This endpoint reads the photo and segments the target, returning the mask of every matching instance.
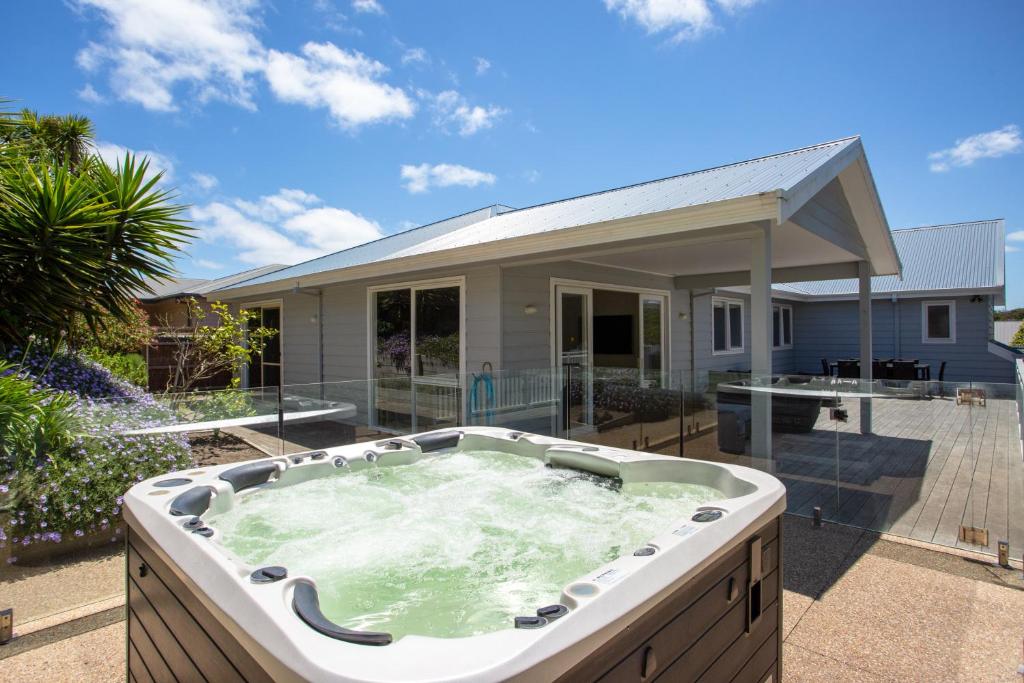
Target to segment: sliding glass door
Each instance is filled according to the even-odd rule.
[[[376,427],[401,432],[417,431],[445,426],[455,426],[459,423],[462,356],[462,285],[437,283],[371,291],[372,326],[374,330],[371,357],[374,385],[371,414]]]
[[[665,383],[665,372],[666,364],[664,359],[666,334],[665,326],[666,296],[642,294],[638,297],[640,301],[640,380],[642,385],[649,387],[662,387]]]
[[[593,422],[593,379],[592,375],[593,355],[591,340],[593,331],[592,320],[592,290],[559,285],[556,289],[556,338],[558,357],[558,368],[562,397],[559,421],[560,430],[569,438],[575,429],[588,431]]]

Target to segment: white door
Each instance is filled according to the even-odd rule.
[[[556,306],[555,339],[559,379],[562,394],[558,419],[560,432],[571,438],[574,432],[590,431],[593,423],[593,395],[592,372],[593,361],[592,336],[592,289],[557,285],[556,290]]]

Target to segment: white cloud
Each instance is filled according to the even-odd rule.
[[[304,44],[300,54],[267,49],[258,37],[260,0],[71,0],[77,7],[97,10],[109,27],[101,40],[93,41],[78,53],[77,63],[88,72],[107,74],[111,91],[121,100],[135,102],[152,111],[178,111],[180,90],[187,89],[191,99],[200,104],[219,99],[254,111],[256,84],[265,76],[274,95],[282,101],[327,108],[337,123],[350,129],[366,123],[409,118],[416,106],[402,89],[379,81],[388,67],[358,52],[345,50],[329,42]],[[362,0],[353,6],[362,11],[382,11],[374,0]],[[323,1],[315,6],[322,11],[334,7]],[[84,99],[96,92],[81,91]]]
[[[441,187],[456,186],[475,187],[482,184],[493,185],[497,177],[493,174],[473,169],[458,164],[442,164],[432,165],[425,163],[418,165],[401,165],[401,177],[407,181],[405,185],[406,189],[413,194],[426,192],[430,187]]]
[[[199,172],[195,172],[190,175],[192,180],[201,190],[209,191],[215,188],[219,183],[218,179],[213,175]]]
[[[380,238],[383,234],[378,224],[348,210],[331,207],[318,207],[295,215],[284,222],[284,229],[299,237],[306,243],[327,253],[333,252]]]
[[[481,57],[474,57],[476,75],[480,76],[485,74],[492,66],[491,62],[485,58]]]
[[[761,0],[716,0],[716,4],[728,13],[735,13],[749,8],[759,3]]]
[[[1020,230],[1018,231],[1014,231],[1007,234],[1006,239],[1010,241],[1024,241],[1024,230]]]
[[[87,83],[84,87],[77,91],[78,97],[83,100],[95,104],[101,104],[105,102],[105,100],[101,94],[93,87],[91,83]]]
[[[1008,253],[1020,252],[1020,248],[1015,246],[1010,245],[1006,245],[1004,250]]]
[[[535,169],[529,169],[523,172],[523,179],[530,183],[535,183],[539,181],[541,177],[541,172]]]
[[[404,51],[401,60],[402,65],[415,64],[428,64],[430,61],[429,56],[423,48],[416,47],[418,48],[409,48]]]
[[[425,91],[420,91],[419,95],[431,102],[434,115],[434,124],[446,131],[452,127],[456,128],[461,136],[470,136],[482,130],[491,128],[500,117],[507,113],[506,109],[493,105],[482,107],[478,105],[470,105],[462,95],[453,90],[447,90],[435,95]]]
[[[650,35],[669,31],[672,35],[671,39],[676,42],[697,39],[715,27],[715,17],[712,7],[712,0],[603,0],[608,11],[616,11],[625,19],[634,21],[644,28]],[[761,0],[714,0],[714,4],[727,14],[735,14],[758,3]]]
[[[930,170],[934,172],[944,172],[953,167],[964,167],[973,165],[977,160],[985,158],[996,158],[1012,153],[1020,152],[1024,146],[1020,127],[1016,125],[1008,125],[999,129],[976,134],[956,141],[955,146],[928,154],[930,162]]]
[[[224,264],[219,262],[206,259],[199,258],[194,260],[194,263],[203,268],[209,270],[221,270],[225,268]]]
[[[713,16],[707,0],[605,0],[605,6],[610,11],[617,11],[624,18],[633,20],[639,24],[650,34],[672,31],[676,40],[695,39],[714,26]]]
[[[352,128],[363,124],[412,117],[416,106],[403,90],[375,80],[388,70],[384,65],[356,51],[346,51],[330,43],[308,42],[302,48],[302,56],[273,50],[269,52],[266,74],[272,90],[283,101],[303,104],[310,107],[326,107],[335,121],[343,127]]]
[[[180,84],[189,84],[194,97],[201,103],[214,99],[228,101],[252,109],[254,82],[251,76],[262,69],[263,48],[253,32],[257,25],[258,0],[176,0],[172,2],[157,0],[75,0],[78,7],[97,9],[110,26],[108,33],[99,42],[91,42],[78,55],[78,64],[90,72],[108,65],[111,88],[121,99],[138,103],[149,110],[172,111],[178,108],[172,91]]]
[[[252,201],[237,198],[230,202],[216,202],[192,208],[191,217],[205,240],[227,244],[238,250],[238,259],[246,263],[261,265],[269,263],[295,263],[377,239],[384,235],[376,222],[345,209],[327,206],[315,195],[302,190],[285,188],[273,195],[264,196]]]
[[[235,198],[234,205],[247,214],[254,217],[273,222],[298,214],[311,207],[322,203],[321,199],[314,194],[308,193],[300,189],[281,188],[275,195],[264,195],[254,202]]]
[[[358,13],[385,14],[384,10],[377,0],[352,0],[352,8]]]
[[[130,153],[136,157],[136,162],[141,161],[143,156],[149,159],[149,177],[159,172],[164,173],[161,183],[166,185],[172,182],[174,178],[174,162],[169,156],[152,150],[143,149],[137,150],[110,142],[98,141],[94,146],[97,153],[107,165],[114,167],[124,162],[126,154]]]

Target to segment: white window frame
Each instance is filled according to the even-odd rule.
[[[773,318],[772,322],[773,326],[773,349],[778,350],[789,349],[793,348],[793,337],[794,315],[792,305],[786,304],[773,304]],[[774,317],[777,312],[779,316],[780,342],[779,346],[774,344]],[[782,313],[784,309],[789,311],[790,328],[789,333],[789,341],[785,342],[785,330],[784,319]]]
[[[376,348],[376,317],[375,296],[376,292],[406,289],[410,289],[410,355],[414,360],[416,350],[415,339],[417,330],[416,326],[415,295],[417,291],[442,288],[458,287],[460,303],[459,310],[459,352],[458,379],[455,385],[459,387],[462,396],[466,396],[466,364],[467,360],[466,331],[466,276],[455,276],[443,278],[414,281],[408,281],[370,286],[366,288],[366,309],[367,319],[366,340],[367,362],[367,380],[372,388],[367,393],[368,422],[375,428],[390,431],[376,424],[375,412],[374,371]],[[416,384],[449,385],[445,379],[416,375],[414,361],[411,366],[410,389],[414,394]],[[414,414],[413,419],[413,429],[417,428]],[[465,406],[460,406],[460,411],[465,410]]]
[[[922,343],[927,344],[956,344],[956,304],[955,300],[933,300],[922,302],[921,315],[921,329]],[[935,338],[929,336],[928,329],[928,317],[929,307],[947,306],[949,310],[949,314],[950,336]]]
[[[735,299],[723,297],[712,297],[710,329],[711,335],[710,339],[712,355],[719,356],[743,354],[745,350],[745,302],[741,299]],[[725,322],[726,326],[725,339],[727,347],[725,350],[716,350],[714,342],[714,308],[720,302],[726,309]],[[729,305],[739,305],[740,311],[740,346],[736,347],[731,345],[731,317],[729,313]]]

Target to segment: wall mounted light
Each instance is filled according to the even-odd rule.
[[[525,315],[533,315],[537,313],[537,307],[532,304],[528,304],[524,306],[523,311]]]

